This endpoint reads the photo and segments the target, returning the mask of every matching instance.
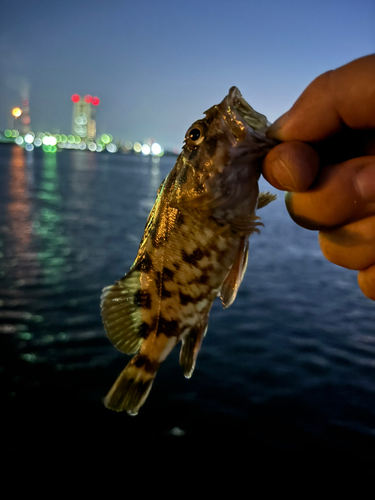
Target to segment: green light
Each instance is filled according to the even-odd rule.
[[[59,134],[55,134],[55,137],[57,142],[61,142],[61,135]]]
[[[62,143],[66,143],[68,140],[67,136],[65,134],[61,134],[61,141]]]
[[[32,363],[36,362],[37,360],[37,358],[35,354],[24,353],[26,354],[22,354],[21,357],[22,358],[26,361]]]
[[[12,137],[12,131],[8,129],[4,131],[4,133],[5,137],[9,138]]]
[[[109,144],[111,141],[111,139],[109,135],[107,134],[102,134],[101,137],[101,141],[105,144]]]
[[[43,151],[47,153],[56,153],[57,149],[57,147],[55,145],[43,144]]]
[[[73,144],[75,141],[75,139],[73,135],[69,134],[67,138],[67,141],[71,144]]]

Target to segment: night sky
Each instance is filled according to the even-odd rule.
[[[254,108],[263,113],[272,121],[289,108],[308,83],[320,73],[341,65],[355,58],[375,51],[375,0],[316,0],[308,2],[302,0],[216,1],[195,0],[94,1],[21,1],[2,3],[0,22],[0,130],[7,128],[11,108],[20,104],[23,93],[29,92],[32,131],[70,132],[72,105],[70,98],[73,93],[95,95],[101,99],[97,117],[98,133],[109,132],[117,139],[137,141],[153,138],[168,149],[181,146],[186,130],[208,108],[223,99],[231,85],[236,85]]]

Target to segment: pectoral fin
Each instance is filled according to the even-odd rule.
[[[207,330],[207,320],[191,330],[187,336],[183,339],[180,353],[180,357],[179,361],[184,373],[185,378],[189,378],[192,376],[195,366],[196,361],[202,342]]]
[[[143,340],[142,332],[141,303],[142,296],[141,291],[141,272],[134,268],[123,278],[111,286],[104,288],[101,298],[101,312],[104,326],[109,338],[116,348],[122,352],[128,354],[137,352],[139,349]]]
[[[241,283],[247,267],[248,257],[249,243],[248,239],[243,238],[235,261],[233,265],[225,279],[222,286],[221,291],[220,297],[224,308],[228,308],[234,301],[236,297],[239,287]]]
[[[257,205],[257,209],[263,208],[264,207],[277,198],[277,196],[272,194],[269,192],[261,192],[259,195]]]

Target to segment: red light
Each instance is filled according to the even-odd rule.
[[[77,94],[73,94],[71,98],[71,100],[75,103],[76,103],[80,100],[80,96]]]
[[[101,100],[97,97],[93,97],[92,100],[92,104],[95,106],[99,105],[100,101]]]
[[[87,103],[91,103],[92,101],[92,96],[90,95],[86,95],[84,98],[85,102]]]

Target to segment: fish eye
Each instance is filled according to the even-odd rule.
[[[194,123],[196,124],[192,125],[186,134],[185,138],[188,145],[193,146],[198,146],[204,139],[204,129],[202,125],[198,123]]]
[[[190,140],[195,142],[196,141],[201,137],[201,133],[200,129],[196,128],[194,128],[190,130],[189,134],[189,138]]]

